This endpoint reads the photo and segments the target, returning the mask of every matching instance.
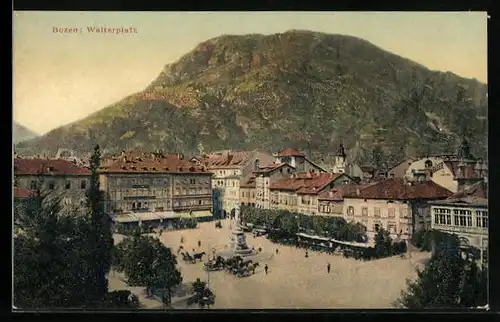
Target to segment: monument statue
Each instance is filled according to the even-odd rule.
[[[233,251],[235,255],[244,256],[252,255],[253,251],[248,246],[246,242],[246,237],[241,227],[241,219],[239,215],[239,210],[235,210],[235,222],[233,230],[231,231],[230,242],[232,253]]]

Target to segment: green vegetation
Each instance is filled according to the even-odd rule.
[[[459,241],[456,235],[452,235],[446,234],[446,236],[441,236],[435,243],[434,252],[430,260],[423,270],[418,270],[418,278],[414,281],[407,281],[407,290],[403,291],[400,298],[395,304],[400,307],[415,309],[433,308],[438,309],[461,308],[475,308],[487,304],[487,294],[488,274],[487,267],[479,268],[476,261],[467,256],[463,256]]]
[[[208,288],[206,283],[197,278],[197,280],[192,283],[192,288],[194,295],[188,299],[187,304],[190,305],[197,304],[201,308],[209,307],[215,303],[215,294]]]
[[[294,242],[296,239],[296,233],[301,232],[326,237],[333,238],[344,241],[362,241],[365,235],[366,228],[358,223],[348,223],[342,217],[312,216],[281,210],[272,210],[256,208],[245,205],[241,207],[241,213],[242,223],[265,227],[269,230],[269,239],[276,241],[282,241],[286,239]]]
[[[54,153],[61,146],[81,151],[90,151],[92,139],[111,152],[138,147],[148,150],[154,150],[160,147],[171,153],[195,154],[200,142],[206,151],[228,148],[237,149],[263,148],[271,151],[290,146],[306,151],[313,159],[320,153],[326,160],[342,139],[353,159],[359,162],[373,162],[372,148],[382,146],[379,163],[391,163],[404,157],[430,153],[453,153],[461,135],[465,134],[470,142],[476,142],[473,152],[484,158],[487,151],[487,86],[476,81],[462,78],[453,74],[432,71],[416,63],[385,51],[366,41],[354,37],[303,31],[291,31],[273,35],[223,36],[206,41],[174,63],[166,66],[161,74],[144,91],[130,96],[76,123],[54,130],[40,138],[20,143],[19,153]],[[119,139],[128,131],[135,131],[135,135]]]
[[[88,216],[80,216],[62,211],[59,199],[45,195],[39,191],[21,207],[16,207],[14,211],[14,220],[17,233],[14,237],[14,305],[20,309],[89,308],[136,308],[139,304],[136,298],[127,291],[108,292],[108,283],[107,276],[111,264],[113,243],[108,220],[103,216],[98,177],[96,171],[99,165],[100,152],[97,146],[91,160],[92,175],[87,193]]]
[[[137,286],[145,286],[148,294],[152,294],[155,290],[161,290],[163,303],[169,306],[171,302],[172,289],[182,282],[182,277],[180,271],[176,268],[177,262],[176,257],[172,254],[171,249],[166,247],[157,239],[150,236],[143,236],[137,231],[133,237],[127,237],[121,242],[116,247],[113,259],[113,265],[116,270],[125,274],[128,285]]]

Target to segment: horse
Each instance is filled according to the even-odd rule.
[[[252,274],[255,274],[255,270],[259,265],[259,263],[257,262],[252,264],[247,268],[252,271]]]
[[[204,252],[200,252],[202,253],[197,253],[193,255],[193,259],[195,260],[199,260],[201,261],[203,256],[207,253]]]
[[[246,260],[248,261],[243,261],[239,263],[239,266],[242,267],[246,267],[254,261],[251,260]]]

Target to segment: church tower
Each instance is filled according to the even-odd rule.
[[[342,143],[340,145],[335,155],[335,164],[333,170],[334,173],[345,173],[346,171],[346,156],[345,149]]]

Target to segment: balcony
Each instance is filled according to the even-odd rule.
[[[212,206],[212,204],[204,204],[202,205],[185,205],[173,206],[172,209],[175,210],[191,210],[195,211],[202,210],[210,210]]]

